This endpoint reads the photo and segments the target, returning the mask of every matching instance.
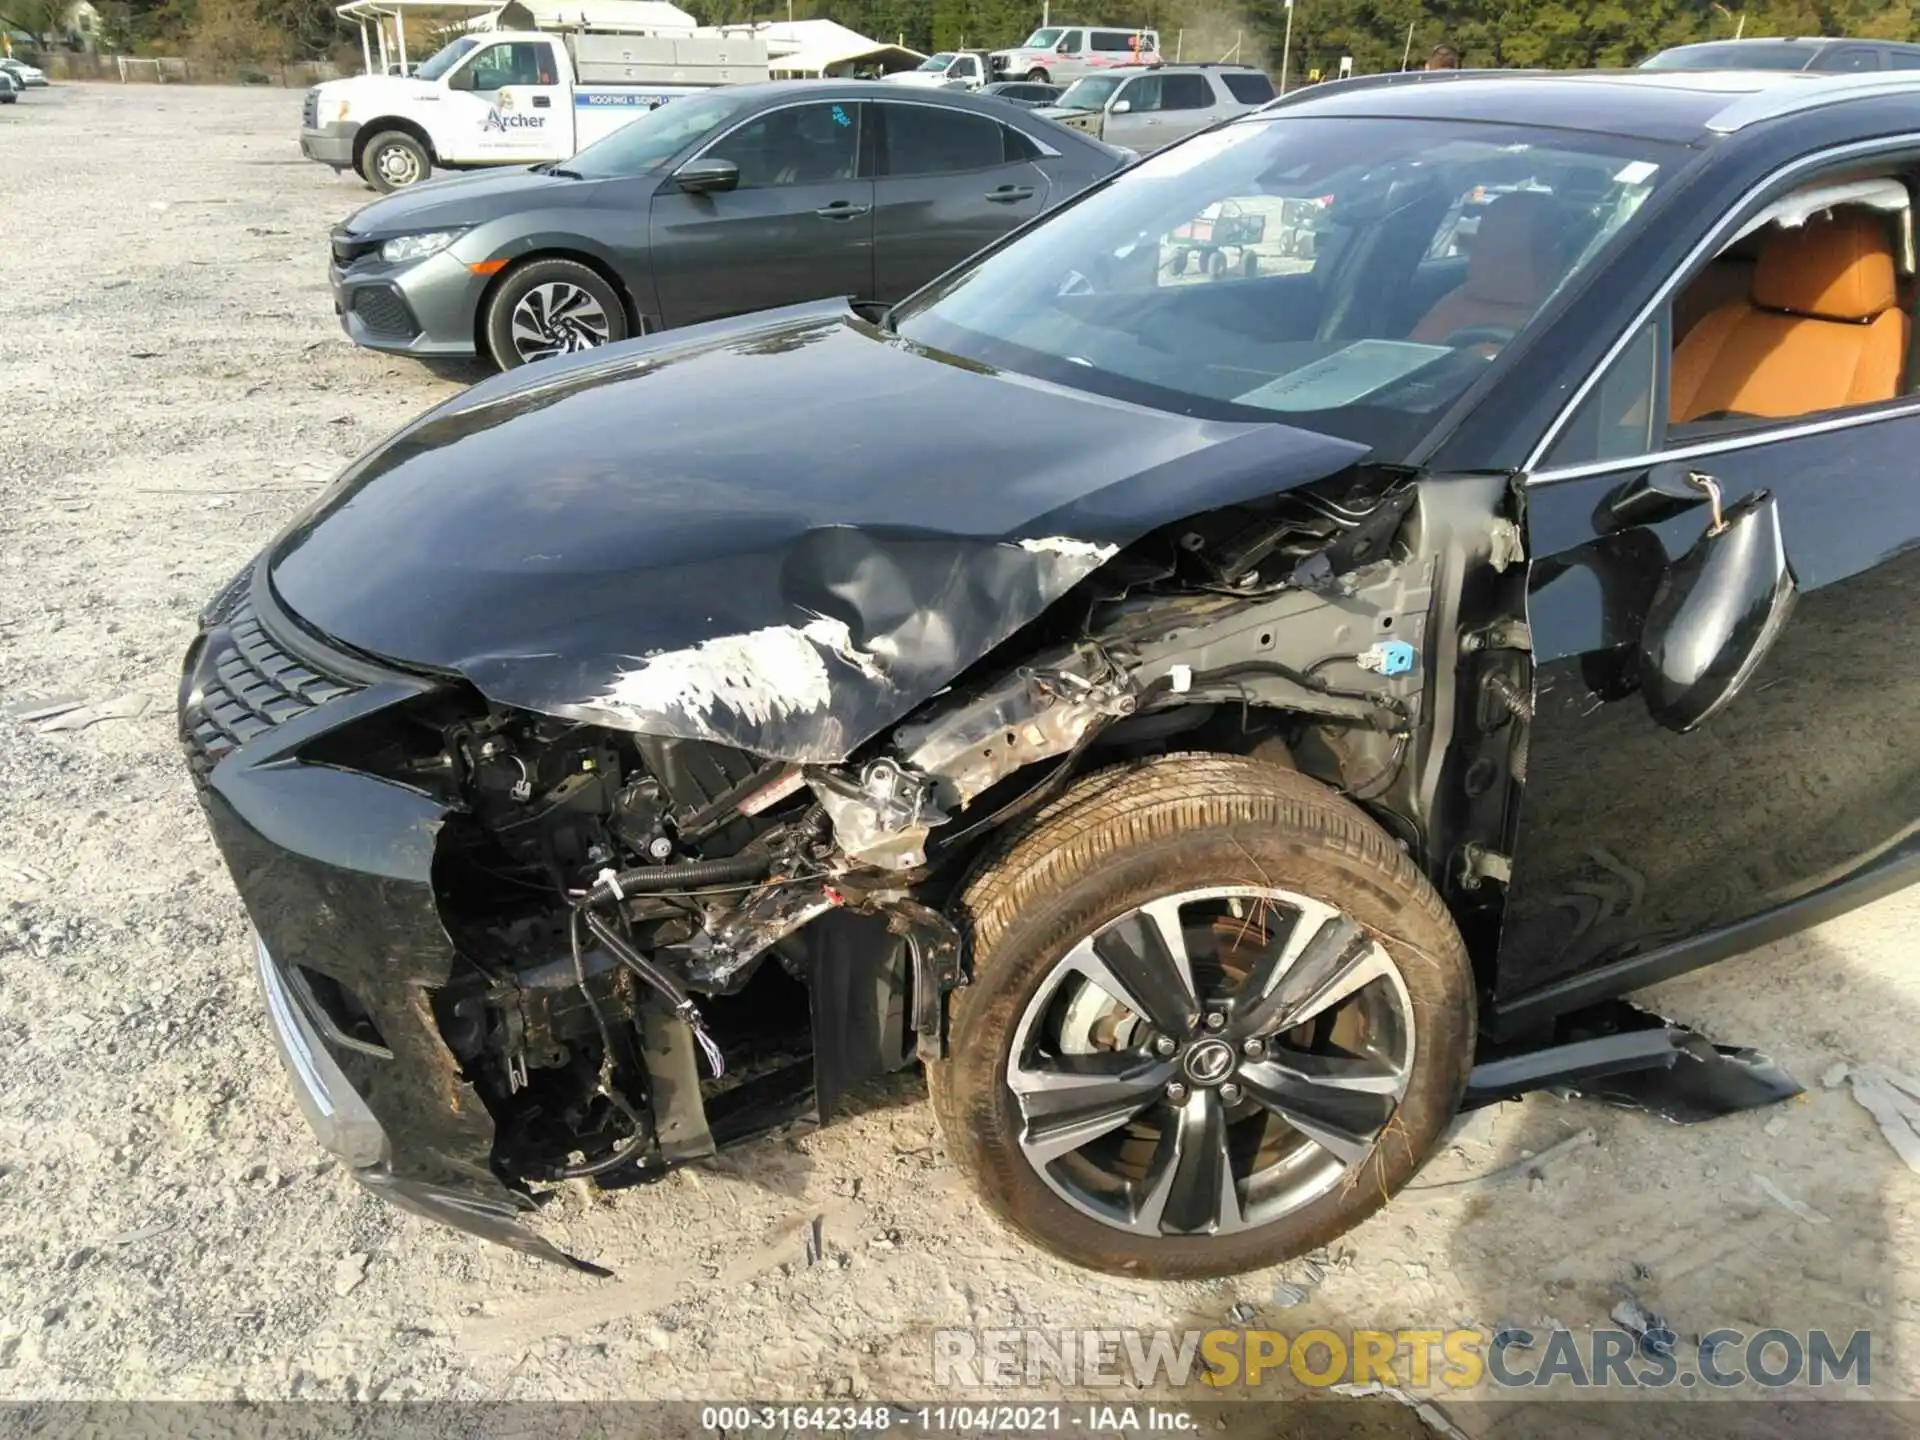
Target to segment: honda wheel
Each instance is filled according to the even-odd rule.
[[[501,370],[594,348],[626,338],[628,331],[626,312],[617,293],[603,277],[589,267],[569,259],[534,260],[507,272],[491,296],[484,324],[490,354]]]

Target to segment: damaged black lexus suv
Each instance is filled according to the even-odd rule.
[[[531,1221],[556,1181],[634,1182],[815,1107],[830,1117],[868,1077],[922,1060],[950,1154],[999,1215],[1074,1262],[1148,1277],[1218,1275],[1294,1255],[1359,1222],[1410,1178],[1462,1104],[1555,1077],[1701,1063],[1663,1030],[1636,1033],[1601,1002],[1903,884],[1920,849],[1919,671],[1889,658],[1920,573],[1920,403],[1908,365],[1920,129],[1883,77],[1634,76],[1446,76],[1329,87],[1174,146],[1011,237],[885,316],[824,302],[652,338],[484,382],[360,459],[208,607],[185,669],[181,730],[210,824],[253,922],[270,1021],[320,1138],[393,1202],[529,1252],[566,1260]],[[1199,244],[1235,247],[1227,265],[1186,263]]]

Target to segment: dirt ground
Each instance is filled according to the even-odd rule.
[[[281,91],[65,85],[0,111],[0,703],[17,714],[0,720],[0,1398],[804,1398],[932,1396],[932,1332],[940,1327],[1600,1326],[1629,1289],[1683,1338],[1719,1327],[1873,1331],[1872,1394],[1912,1399],[1920,1323],[1919,1187],[1847,1092],[1818,1084],[1838,1061],[1920,1066],[1919,889],[1659,992],[1663,1009],[1724,1041],[1760,1044],[1811,1088],[1789,1105],[1695,1127],[1543,1095],[1498,1109],[1434,1162],[1418,1185],[1490,1175],[1585,1129],[1594,1137],[1530,1178],[1522,1166],[1476,1186],[1409,1193],[1316,1263],[1204,1285],[1120,1283],[1060,1266],[1011,1238],[965,1193],[944,1158],[919,1079],[903,1077],[844,1125],[789,1131],[645,1189],[561,1197],[541,1222],[560,1243],[619,1272],[596,1282],[430,1226],[369,1199],[310,1140],[268,1040],[240,907],[202,826],[171,731],[177,668],[199,606],[347,460],[460,382],[353,349],[337,330],[325,284],[325,230],[370,196],[297,155],[298,93]],[[22,702],[71,694],[145,710],[65,734],[17,719]],[[1407,1433],[1413,1412],[1380,1400],[1336,1411],[1348,1433]],[[1518,1433],[1500,1413],[1443,1395],[1448,1422],[1467,1434]]]

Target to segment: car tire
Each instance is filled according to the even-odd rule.
[[[1241,269],[1243,276],[1250,278],[1257,276],[1259,272],[1259,259],[1256,253],[1249,251],[1242,255]]]
[[[412,135],[404,131],[392,130],[375,134],[363,148],[357,169],[362,178],[374,189],[384,194],[409,187],[429,177],[432,169],[431,159],[425,146]]]
[[[1024,77],[1027,82],[1045,84],[1051,84],[1049,72],[1042,68],[1033,68]]]
[[[1210,277],[1214,279],[1224,278],[1228,274],[1229,264],[1223,251],[1216,250],[1209,256],[1208,267]]]
[[[554,355],[575,353],[625,339],[629,332],[626,310],[618,293],[599,273],[579,262],[557,258],[527,260],[504,273],[488,298],[483,326],[488,355],[502,371]],[[552,348],[528,344],[528,334],[546,331]]]
[[[956,913],[969,948],[970,982],[951,995],[946,1059],[928,1066],[930,1092],[949,1154],[989,1207],[1026,1238],[1073,1263],[1121,1275],[1168,1280],[1216,1277],[1278,1263],[1326,1243],[1372,1214],[1417,1171],[1456,1112],[1474,1054],[1475,992],[1463,943],[1443,901],[1398,844],[1351,802],[1296,771],[1245,757],[1189,753],[1134,762],[1088,776],[981,861],[964,887]],[[1238,1177],[1228,1160],[1233,1223],[1218,1199],[1212,1229],[1101,1218],[1073,1199],[1054,1172],[1084,1163],[1093,1146],[1156,1147],[1127,1196],[1160,1192],[1163,1217],[1172,1207],[1151,1169],[1166,1152],[1175,1183],[1193,1108],[1224,1116],[1213,1136],[1221,1154],[1238,1154],[1250,1118],[1259,1147],[1273,1143],[1265,1086],[1288,1071],[1298,1026],[1253,1051],[1235,1033],[1254,1023],[1262,1004],[1207,998],[1214,982],[1194,980],[1183,997],[1208,1013],[1192,1023],[1190,1048],[1163,1062],[1171,1035],[1138,1020],[1141,1064],[1170,1065],[1194,1087],[1183,1107],[1148,1074],[1146,1111],[1043,1166],[1027,1150],[1037,1132],[1013,1088],[1017,1048],[1036,1012],[1049,1025],[1062,997],[1045,989],[1064,966],[1151,906],[1176,902],[1180,940],[1236,933],[1217,919],[1196,933],[1192,905],[1218,906],[1219,886],[1289,894],[1296,919],[1332,914],[1344,929],[1315,928],[1288,968],[1276,961],[1263,993],[1284,1017],[1301,1008],[1294,987],[1308,987],[1308,1004],[1350,982],[1362,955],[1369,977],[1307,1024],[1342,1026],[1347,1007],[1401,1007],[1407,1016],[1402,1089],[1367,1102],[1367,1141],[1328,1136],[1349,1159],[1286,1124],[1294,1155],[1342,1166],[1337,1178],[1311,1194],[1253,1190],[1274,1172]],[[1231,1061],[1238,1084],[1207,1082],[1193,1066],[1210,1034],[1226,1038],[1229,1054],[1281,1058]],[[1180,1137],[1170,1152],[1135,1134],[1144,1114],[1164,1112]],[[1284,1185],[1309,1173],[1279,1157]],[[1266,935],[1273,904],[1247,920]],[[1218,1006],[1228,1008],[1224,1030],[1206,1029]],[[1133,1065],[1136,1056],[1116,1043],[1111,1059]],[[1023,1085],[1040,1058],[1019,1058]],[[1088,993],[1082,984],[1065,1010],[1070,1014]],[[1233,1120],[1229,1101],[1255,1110]],[[1263,940],[1284,955],[1289,940]],[[1203,1106],[1199,1085],[1216,1086]],[[1241,979],[1262,975],[1255,960]],[[1051,1134],[1075,1128],[1069,1116]]]

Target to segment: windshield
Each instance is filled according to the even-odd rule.
[[[1402,459],[1535,314],[1626,225],[1685,153],[1676,147],[1613,136],[1441,120],[1279,117],[1229,125],[1149,158],[1007,245],[912,299],[895,312],[898,332],[911,341],[1003,369],[1180,413],[1227,419],[1274,419],[1368,443],[1382,460]]]
[[[1669,69],[1728,69],[1798,71],[1807,68],[1815,49],[1792,44],[1749,44],[1737,43],[1686,45],[1658,53],[1641,63],[1640,68]]]
[[[563,167],[583,178],[608,178],[636,175],[655,170],[704,135],[718,127],[744,108],[742,100],[722,92],[669,100],[580,151]]]
[[[957,57],[953,52],[932,54],[916,68],[916,72],[944,72]]]
[[[479,41],[470,37],[462,37],[451,42],[418,67],[414,74],[416,78],[435,80],[447,72],[467,54],[478,46]]]
[[[1123,76],[1089,76],[1073,82],[1054,103],[1060,107],[1091,111],[1103,109],[1107,101],[1127,77]]]
[[[1059,28],[1040,28],[1029,35],[1019,48],[1026,49],[1051,49],[1064,31]]]

